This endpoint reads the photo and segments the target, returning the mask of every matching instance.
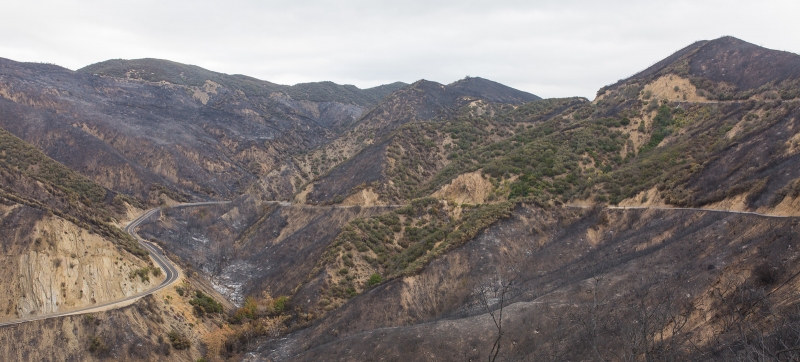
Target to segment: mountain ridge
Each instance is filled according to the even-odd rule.
[[[92,74],[117,78],[136,79],[152,82],[159,82],[164,81],[174,84],[199,87],[205,86],[206,81],[211,81],[255,95],[267,96],[274,92],[282,92],[296,100],[305,100],[317,102],[331,102],[352,103],[360,106],[369,107],[393,91],[403,87],[406,83],[398,82],[362,89],[352,85],[341,85],[328,81],[301,83],[293,85],[283,85],[240,74],[231,75],[208,70],[201,67],[161,59],[149,58],[140,59],[116,59],[95,63],[76,70],[77,73]]]

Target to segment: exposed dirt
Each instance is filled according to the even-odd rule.
[[[131,361],[179,361],[194,362],[203,356],[202,336],[215,329],[223,320],[218,316],[198,317],[188,302],[196,287],[191,284],[180,284],[186,291],[182,297],[173,288],[148,296],[127,307],[103,312],[42,320],[0,328],[0,351],[8,360],[21,361],[101,361],[108,360]],[[190,344],[187,349],[179,350],[172,346],[169,335],[173,331],[187,338]]]
[[[119,67],[115,60],[77,73],[53,66],[0,60],[0,124],[103,185],[164,206],[162,217],[139,232],[160,244],[193,280],[118,310],[3,328],[0,333],[7,356],[20,360],[90,360],[107,358],[141,360],[197,360],[211,339],[223,336],[237,346],[216,344],[248,360],[484,360],[497,330],[489,311],[498,306],[496,295],[480,305],[476,291],[497,288],[513,278],[506,301],[501,358],[523,360],[707,359],[732,360],[745,346],[730,326],[744,321],[768,341],[795,333],[778,327],[793,322],[800,271],[797,260],[798,219],[684,210],[625,210],[626,206],[683,206],[800,215],[800,139],[798,134],[800,57],[727,38],[695,43],[629,79],[603,89],[592,105],[584,100],[546,107],[523,103],[539,97],[475,77],[444,85],[428,81],[371,92],[325,83],[285,87],[240,76],[229,76],[162,61],[141,60]],[[132,293],[149,285],[132,273],[145,264],[89,229],[90,222],[126,218],[132,205],[101,187],[95,201],[17,172],[41,168],[41,164],[0,168],[4,197],[26,196],[27,204],[76,216],[75,224],[13,201],[0,206],[7,263],[0,271],[7,300],[0,300],[0,318],[81,307]],[[495,223],[470,240],[446,251],[432,238],[419,268],[372,282],[372,275],[385,271],[374,262],[399,249],[398,235],[434,221],[433,214],[455,219],[470,206],[512,196],[528,201]],[[290,295],[286,324],[293,332],[284,338],[252,340],[253,335],[236,335],[220,315],[200,317],[189,301],[195,288],[222,299],[227,311],[242,305],[246,296]],[[400,213],[385,227],[370,222],[332,257],[324,251],[350,221],[386,213],[395,204],[426,196],[438,197],[415,219]],[[524,148],[545,154],[560,148],[542,141],[583,127],[582,140],[563,138],[566,171],[555,157],[538,160],[549,168],[531,168],[535,154],[519,153],[515,159],[493,159]],[[234,203],[188,210],[169,207],[186,198],[232,198]],[[186,336],[192,345],[181,353],[163,339],[172,330]],[[348,254],[372,233],[378,242],[357,257]],[[437,219],[430,232],[449,233],[455,228]],[[607,199],[623,209],[590,208]],[[742,312],[743,297],[760,299]],[[495,179],[482,176],[481,169],[495,168]],[[345,291],[327,300],[331,285]],[[101,218],[87,211],[95,207],[106,210]],[[667,100],[659,110],[648,99]],[[273,202],[294,198],[295,206]],[[589,208],[558,207],[564,202]]]
[[[659,100],[698,102],[709,102],[705,97],[697,95],[697,88],[691,83],[689,79],[675,75],[665,75],[649,83],[644,86],[643,93],[650,93],[652,98]]]
[[[3,291],[0,303],[3,307],[0,311],[0,319],[7,320],[76,309],[122,298],[142,291],[160,282],[165,277],[152,275],[149,271],[145,275],[147,282],[132,272],[148,267],[144,261],[119,249],[103,237],[83,229],[68,221],[22,205],[4,207],[6,212],[0,221],[6,228],[16,224],[16,234],[3,239],[4,257],[1,280],[7,281],[0,286]]]
[[[345,198],[341,205],[346,206],[378,206],[384,204],[379,199],[379,195],[371,189],[363,189]]]
[[[492,190],[492,186],[491,182],[482,176],[481,172],[473,172],[460,175],[451,182],[440,189],[430,196],[440,198],[459,204],[470,204],[475,205],[485,203],[489,194]]]

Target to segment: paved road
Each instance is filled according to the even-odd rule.
[[[177,282],[180,278],[180,271],[169,260],[158,247],[144,240],[136,234],[136,228],[152,216],[160,211],[159,207],[149,210],[128,224],[124,230],[136,238],[141,245],[149,252],[151,257],[155,262],[163,271],[166,277],[162,283],[148,290],[118,300],[106,302],[75,310],[52,314],[33,316],[5,322],[0,322],[0,327],[33,321],[60,317],[74,315],[98,312],[128,306],[143,297],[152,294]],[[179,208],[212,205],[228,203],[230,201],[222,201],[220,202],[205,202],[181,204],[172,206],[172,208]]]

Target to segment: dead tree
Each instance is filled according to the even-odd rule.
[[[479,307],[487,313],[492,319],[496,331],[496,335],[491,349],[488,355],[488,362],[495,362],[501,350],[501,340],[505,333],[503,326],[503,317],[504,309],[507,305],[508,301],[512,295],[515,277],[507,278],[503,278],[498,275],[497,278],[493,278],[486,280],[478,285],[474,292]]]

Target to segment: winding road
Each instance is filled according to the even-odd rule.
[[[146,220],[160,211],[160,208],[154,208],[149,210],[128,224],[124,229],[128,233],[134,237],[149,253],[154,262],[162,269],[166,277],[159,285],[145,291],[120,299],[90,306],[79,309],[51,314],[33,316],[4,322],[0,322],[0,327],[19,324],[27,322],[80,314],[92,313],[124,307],[132,304],[141,298],[154,293],[171,285],[179,280],[181,275],[180,271],[164,254],[162,250],[153,244],[144,240],[136,234],[136,229]],[[213,205],[229,203],[231,201],[219,201],[217,202],[209,202],[187,203],[170,206],[173,208],[180,208]]]

